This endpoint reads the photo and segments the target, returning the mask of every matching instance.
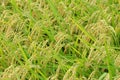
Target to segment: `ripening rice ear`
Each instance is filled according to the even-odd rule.
[[[115,27],[115,30],[116,34],[120,34],[120,27]]]
[[[1,6],[5,6],[8,2],[8,0],[0,0],[0,4]]]

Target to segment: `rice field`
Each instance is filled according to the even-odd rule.
[[[120,0],[0,0],[0,80],[120,80]]]

